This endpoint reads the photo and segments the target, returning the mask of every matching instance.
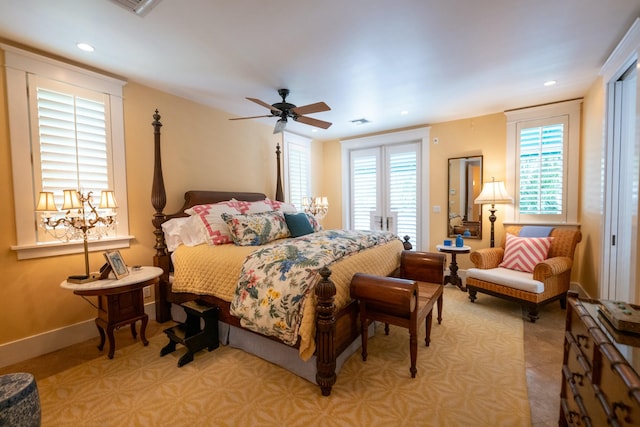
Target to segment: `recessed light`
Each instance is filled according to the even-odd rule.
[[[80,49],[87,52],[92,52],[95,50],[94,47],[86,43],[77,43],[76,47],[77,46]]]
[[[404,110],[405,111],[401,111],[400,114],[403,115],[408,115],[409,113],[408,111]]]
[[[544,83],[544,86],[552,86],[556,84],[557,82],[554,80],[549,80]]]

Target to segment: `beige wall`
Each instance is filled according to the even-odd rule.
[[[130,248],[120,250],[127,263],[148,265],[152,262],[154,238],[151,220],[154,212],[150,200],[153,166],[153,112],[157,108],[162,116],[162,144],[163,168],[168,201],[165,212],[174,212],[180,207],[183,193],[189,189],[208,189],[258,191],[274,198],[276,173],[275,156],[275,144],[280,139],[273,136],[271,127],[253,122],[230,122],[226,113],[130,82],[124,89],[124,112],[130,233],[135,236]],[[94,318],[96,310],[81,298],[58,286],[67,275],[83,270],[82,254],[19,261],[10,247],[16,243],[13,191],[4,67],[0,73],[0,180],[0,248],[0,267],[3,279],[0,285],[0,344],[6,343]],[[102,253],[90,253],[90,268],[97,270],[103,262]]]
[[[253,122],[230,122],[228,114],[131,82],[124,87],[124,101],[128,198],[130,213],[130,233],[136,237],[130,248],[121,251],[128,264],[150,264],[153,253],[152,214],[150,195],[152,178],[153,142],[152,113],[158,107],[162,116],[162,143],[163,169],[168,199],[166,212],[174,212],[180,207],[183,193],[189,189],[207,189],[261,191],[273,198],[275,187],[274,147],[279,138],[272,136],[271,127]],[[15,224],[5,84],[3,68],[0,77],[0,193],[0,267],[4,277],[0,286],[0,345],[96,317],[94,309],[80,298],[59,288],[60,281],[83,265],[82,254],[20,261],[9,247],[15,244]],[[430,199],[427,208],[438,205],[443,209],[439,214],[430,212],[429,234],[431,250],[447,236],[447,158],[454,157],[484,155],[484,180],[505,178],[506,120],[502,112],[494,114],[432,125],[429,170]],[[341,145],[339,140],[312,143],[314,191],[329,198],[330,210],[322,224],[327,228],[342,227]],[[581,171],[581,188],[601,188],[603,97],[602,85],[597,81],[585,98]],[[581,219],[584,238],[579,247],[579,259],[573,276],[596,296],[599,273],[601,204],[600,193],[594,192],[581,198]],[[488,211],[484,207],[483,240],[466,240],[474,249],[489,245]],[[496,226],[496,242],[502,238],[503,209],[498,206]],[[98,268],[102,260],[101,253],[91,253],[91,268]],[[462,269],[470,267],[468,257],[463,256],[458,259]]]
[[[602,174],[604,154],[605,96],[604,87],[600,77],[592,86],[585,97],[583,104],[582,123],[581,166],[580,187],[590,191],[582,191],[580,199],[580,219],[583,238],[577,249],[577,254],[579,269],[578,281],[590,296],[596,298],[600,297],[599,286],[600,277],[602,270],[601,265],[602,225],[603,217],[604,189],[603,174]]]

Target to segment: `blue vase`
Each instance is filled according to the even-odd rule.
[[[463,247],[464,245],[464,241],[461,235],[459,233],[456,238],[456,247]]]

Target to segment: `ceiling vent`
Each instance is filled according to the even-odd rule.
[[[144,16],[154,7],[162,0],[110,0],[113,2],[140,16]]]
[[[349,121],[353,124],[358,125],[363,125],[371,122],[365,118],[361,118],[360,119],[356,119]]]

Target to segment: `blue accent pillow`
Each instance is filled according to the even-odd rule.
[[[313,233],[314,230],[306,214],[304,213],[298,213],[294,214],[284,213],[285,219],[290,232],[292,237],[297,237]]]

